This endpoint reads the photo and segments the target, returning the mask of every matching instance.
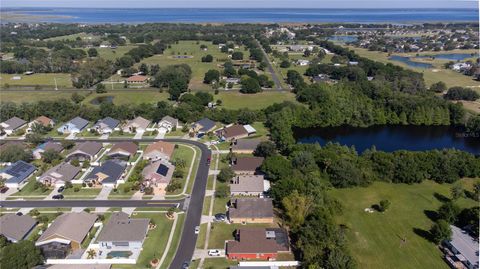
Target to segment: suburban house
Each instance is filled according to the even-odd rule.
[[[100,120],[98,120],[92,128],[93,129],[97,131],[98,133],[103,134],[108,134],[113,132],[118,126],[120,122],[119,120],[114,119],[110,117],[107,117]]]
[[[75,117],[75,118],[64,124],[58,128],[57,129],[58,132],[64,134],[75,133],[79,133],[87,126],[89,122],[86,120],[80,117]]]
[[[232,196],[262,196],[264,192],[268,191],[270,185],[268,181],[264,179],[264,176],[260,175],[238,175],[231,179],[230,184],[230,191]]]
[[[92,183],[95,185],[105,185],[116,186],[120,180],[123,180],[125,170],[127,165],[125,161],[111,160],[106,160],[101,166],[97,166],[85,177],[84,181],[87,183]]]
[[[235,124],[224,128],[222,130],[218,131],[218,136],[222,139],[226,141],[232,141],[232,140],[244,138],[248,136],[248,133],[246,129],[245,129],[243,125],[239,125]]]
[[[306,66],[310,64],[310,61],[308,60],[302,59],[300,59],[296,61],[296,64],[299,66]]]
[[[23,160],[20,160],[0,171],[0,180],[5,182],[5,186],[9,188],[18,188],[24,184],[27,178],[31,176],[36,170],[35,166],[29,163],[24,162]]]
[[[204,118],[192,124],[192,131],[195,133],[207,133],[213,131],[216,126],[216,123],[213,121],[207,118]]]
[[[38,124],[44,127],[50,128],[54,126],[55,124],[55,122],[51,119],[45,116],[40,116],[35,119],[28,124],[27,132],[30,132],[32,127],[36,124]]]
[[[83,212],[77,213],[65,213],[57,217],[53,222],[42,234],[35,244],[41,251],[45,258],[50,259],[63,259],[73,251],[80,249],[83,242],[96,222],[97,217],[96,215]]]
[[[151,121],[150,121],[139,116],[134,119],[127,121],[127,122],[123,127],[123,131],[128,133],[145,132],[148,126],[150,125]]]
[[[127,160],[132,157],[136,154],[138,149],[138,145],[137,144],[133,142],[126,141],[124,142],[119,142],[114,144],[107,154],[108,157],[112,159],[120,159]]]
[[[445,259],[449,264],[451,268],[458,268],[479,269],[479,245],[478,238],[476,239],[463,230],[458,227],[451,225],[452,235],[450,240],[445,240],[442,245],[444,246]]]
[[[149,187],[159,188],[162,190],[164,190],[171,180],[175,169],[175,166],[171,164],[167,161],[156,161],[149,164],[143,169],[142,174],[144,179],[144,183],[143,181],[144,186]]]
[[[259,169],[263,162],[264,158],[262,157],[239,157],[241,158],[236,158],[233,162],[232,168],[233,170],[236,174],[245,175],[253,175],[257,173]]]
[[[2,127],[4,132],[8,135],[10,135],[17,131],[25,126],[27,122],[17,117],[13,117],[1,123],[0,122],[0,127]]]
[[[228,217],[231,223],[273,223],[273,216],[274,218],[272,199],[268,198],[237,198],[232,201],[232,206],[228,210]]]
[[[149,80],[147,76],[141,75],[135,75],[128,77],[126,80],[128,84],[143,84],[147,82]]]
[[[252,154],[255,150],[262,140],[258,139],[237,139],[239,140],[234,140],[232,143],[231,150],[233,153],[242,154]]]
[[[67,162],[56,165],[47,171],[41,176],[38,179],[38,181],[44,184],[51,186],[51,185],[58,186],[64,186],[66,182],[70,182],[80,173],[81,169],[80,167],[76,167]]]
[[[235,240],[226,241],[226,255],[228,259],[238,259],[236,260],[252,259],[275,260],[279,253],[289,253],[289,244],[288,233],[284,229],[278,228],[269,228],[252,227],[248,228],[242,228],[237,230]]]
[[[23,215],[19,216],[15,214],[6,214],[0,217],[0,234],[6,237],[8,241],[15,243],[28,237],[34,228],[37,224],[37,221],[28,215]]]
[[[42,154],[46,151],[53,151],[59,153],[64,149],[61,143],[59,142],[48,141],[48,142],[43,143],[38,146],[33,151],[33,155],[35,159],[40,159],[42,158]]]
[[[164,116],[159,122],[158,125],[158,129],[161,130],[163,129],[166,132],[170,132],[174,128],[176,129],[180,127],[178,119],[168,116]]]
[[[168,142],[160,141],[159,141],[148,145],[144,151],[143,158],[145,160],[153,160],[151,161],[160,160],[170,160],[173,154],[176,145]]]
[[[99,245],[100,249],[120,251],[128,251],[141,250],[144,241],[148,232],[150,220],[143,218],[130,218],[129,215],[123,212],[117,212],[112,214],[107,224],[101,230],[96,241]]]
[[[87,142],[82,142],[77,144],[69,154],[67,154],[66,159],[68,161],[75,159],[78,159],[79,161],[83,161],[87,160],[91,161],[95,159],[100,151],[103,147],[101,143],[92,141],[85,141]]]

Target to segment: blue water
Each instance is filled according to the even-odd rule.
[[[409,66],[417,68],[424,68],[424,69],[433,67],[431,66],[433,65],[428,63],[416,62],[411,60],[410,57],[394,55],[388,58],[391,60],[402,62],[408,65]]]
[[[468,134],[461,130],[448,126],[416,126],[410,125],[406,126],[400,125],[384,125],[365,128],[359,128],[346,126],[311,129],[299,129],[295,130],[295,137],[299,143],[317,143],[324,145],[329,142],[337,142],[343,145],[354,146],[359,153],[374,146],[379,150],[390,152],[403,149],[406,150],[419,151],[448,148],[453,148],[469,152],[475,154],[480,154],[480,134]]]
[[[347,35],[336,35],[328,37],[328,41],[329,40],[342,43],[353,42],[357,41],[358,39],[358,37],[353,35],[345,36]]]
[[[478,56],[478,54],[476,54],[472,56],[472,54],[464,53],[452,53],[448,54],[444,54],[428,55],[424,55],[416,57],[418,58],[429,58],[434,57],[437,59],[443,59],[447,60],[458,61],[473,57],[474,56]]]
[[[159,8],[141,9],[131,8],[127,9],[93,8],[14,8],[5,9],[1,11],[14,11],[20,13],[35,15],[54,15],[71,16],[71,18],[50,18],[40,19],[41,21],[58,22],[101,23],[135,23],[158,22],[263,22],[273,23],[278,22],[353,22],[364,23],[387,22],[398,23],[421,22],[452,21],[478,21],[478,9],[314,9],[230,9],[225,8],[213,9],[204,9],[194,8],[190,9],[174,8]]]

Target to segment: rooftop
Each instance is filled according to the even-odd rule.
[[[262,140],[258,139],[239,139],[234,142],[233,147],[232,145],[233,150],[249,150],[254,151],[258,145]]]
[[[272,199],[268,198],[237,198],[234,202],[235,207],[229,209],[230,218],[273,218],[273,208]]]
[[[96,166],[85,179],[88,180],[97,180],[103,184],[106,183],[116,183],[121,177],[126,168],[126,162],[119,161],[113,160],[107,160],[100,166]]]
[[[27,163],[21,160],[19,160],[1,171],[1,173],[9,174],[10,178],[8,178],[6,182],[9,183],[19,183],[21,182],[31,175],[36,169],[34,165]]]
[[[43,174],[43,175],[39,178],[44,180],[61,181],[70,181],[74,179],[77,174],[81,171],[81,167],[76,167],[67,162],[65,162],[53,167]]]
[[[203,118],[195,123],[195,126],[199,125],[202,128],[198,131],[205,132],[206,132],[210,130],[216,126],[216,123],[213,121],[207,118]]]
[[[149,153],[157,151],[162,153],[166,155],[170,158],[173,154],[175,147],[175,145],[171,143],[162,141],[159,141],[148,145],[144,151],[144,154],[149,154]]]
[[[239,175],[241,176],[236,176],[231,180],[230,187],[231,192],[262,192],[265,190],[264,183],[264,178],[263,176],[255,175]]]
[[[282,229],[278,228],[270,228],[251,227],[247,228],[242,228],[237,230],[237,240],[233,241],[228,241],[226,249],[227,253],[275,253],[281,251],[289,251],[288,235],[286,231]]]
[[[75,126],[76,128],[81,129],[82,129],[87,126],[89,122],[86,120],[80,117],[75,117],[75,118],[69,121],[69,123]]]
[[[103,147],[101,143],[93,141],[85,141],[87,142],[82,142],[77,144],[72,151],[72,153],[77,152],[81,152],[86,154],[92,156],[96,155]]]
[[[121,212],[116,212],[118,213],[113,213],[108,222],[103,228],[98,236],[97,241],[100,242],[130,242],[142,241],[145,239],[148,229],[150,219],[130,218],[128,214]]]
[[[451,225],[452,233],[450,244],[462,254],[456,256],[461,260],[468,260],[472,264],[478,267],[479,261],[479,242],[465,231],[455,226]]]
[[[96,215],[83,212],[77,213],[65,213],[57,217],[54,221],[43,233],[37,241],[38,243],[59,237],[64,238],[68,240],[78,242],[82,242],[85,237],[97,219]]]
[[[26,124],[26,121],[17,117],[13,117],[2,123],[7,126],[6,129],[14,130],[20,127],[25,124]]]
[[[111,117],[107,117],[97,121],[97,122],[94,127],[103,127],[102,125],[106,126],[112,129],[116,128],[119,125],[120,121],[112,118]]]
[[[131,156],[135,155],[138,149],[138,145],[136,143],[127,141],[123,141],[125,142],[121,142],[115,143],[107,154],[108,155],[112,155],[121,151],[128,152]]]
[[[248,131],[241,125],[234,125],[227,127],[222,130],[223,134],[223,136],[227,139],[234,138],[232,137],[240,136],[244,135],[244,136],[248,135]]]
[[[254,172],[259,169],[263,162],[264,158],[262,157],[241,157],[236,159],[236,161],[232,167],[233,171],[250,171]]]
[[[5,237],[17,240],[21,240],[30,232],[32,228],[36,225],[37,221],[30,216],[26,215],[19,216],[15,214],[6,214],[0,217],[0,234],[3,234]]]

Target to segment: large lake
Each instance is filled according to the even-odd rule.
[[[359,153],[374,146],[379,150],[390,152],[402,149],[416,151],[421,151],[434,149],[453,148],[476,154],[480,154],[480,134],[476,134],[478,137],[469,136],[461,130],[450,126],[416,126],[410,125],[406,126],[400,125],[382,125],[365,128],[361,128],[347,126],[309,129],[294,129],[296,139],[300,143],[317,143],[324,145],[329,142],[337,142],[343,145],[354,146]]]

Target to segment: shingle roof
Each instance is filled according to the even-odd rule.
[[[231,192],[263,192],[264,190],[264,178],[263,176],[255,175],[242,175],[238,176],[235,176],[231,181],[230,188]]]
[[[164,116],[161,120],[161,121],[165,121],[170,123],[171,124],[175,126],[178,125],[178,119],[176,119],[172,117],[167,115],[168,116]]]
[[[76,127],[76,128],[80,130],[84,128],[88,125],[89,122],[86,120],[80,117],[75,117],[75,118],[69,121],[69,123],[70,123]]]
[[[34,121],[44,126],[49,126],[52,122],[53,121],[49,118],[45,116],[40,116],[38,117],[34,120]]]
[[[175,146],[174,144],[167,142],[161,141],[159,141],[148,145],[144,151],[144,154],[148,154],[152,152],[158,151],[164,154],[170,158],[173,154]]]
[[[278,228],[267,228],[252,227],[248,228],[242,228],[237,231],[239,241],[228,241],[226,250],[228,254],[235,253],[275,253],[279,251],[288,251],[289,249],[288,236],[286,231],[282,229]]]
[[[98,236],[97,241],[100,242],[134,242],[143,241],[145,238],[150,220],[148,219],[130,218],[128,214],[121,212],[116,212],[118,213],[113,213],[108,222],[103,228]]]
[[[40,177],[40,180],[49,179],[53,180],[54,181],[58,180],[61,181],[70,181],[75,178],[76,175],[81,171],[81,167],[76,167],[72,165],[69,163],[62,163],[50,169],[46,172]]]
[[[107,154],[109,156],[117,153],[121,151],[128,152],[130,155],[131,156],[135,155],[138,149],[138,145],[133,142],[125,141],[126,142],[121,142],[115,143]]]
[[[79,151],[80,152],[93,156],[99,152],[102,148],[103,147],[101,143],[93,141],[85,141],[87,142],[82,142],[76,145],[74,149],[73,148],[72,153]],[[70,152],[69,156],[71,154]]]
[[[6,214],[0,217],[0,234],[2,234],[8,238],[11,238],[17,240],[22,240],[31,230],[35,226],[37,222],[30,216],[26,215],[19,216],[15,214]]]
[[[19,160],[6,168],[0,172],[7,174],[11,176],[11,178],[7,179],[6,183],[20,183],[32,174],[36,169],[34,165],[27,163],[21,160]]]
[[[253,172],[259,169],[263,162],[264,158],[262,157],[240,157],[242,158],[237,158],[236,163],[231,168],[235,171],[251,171]]]
[[[42,144],[37,147],[40,148],[44,150],[44,151],[51,150],[55,151],[56,152],[60,152],[64,149],[61,143],[57,142],[48,141],[48,142]]]
[[[5,129],[14,130],[20,127],[25,124],[26,124],[26,121],[17,117],[13,117],[3,122],[3,123],[9,126]]]
[[[244,136],[248,135],[248,133],[246,129],[241,125],[233,125],[223,129],[223,136],[227,139],[234,138],[232,137],[240,136],[244,135]]]
[[[97,121],[97,122],[94,127],[101,127],[100,124],[103,124],[107,126],[111,129],[113,129],[117,127],[119,125],[120,121],[112,118],[111,117],[107,117]]]
[[[90,173],[85,180],[96,179],[100,180],[102,184],[107,183],[116,183],[116,181],[120,179],[126,167],[126,162],[120,161],[109,160],[105,162],[100,166],[96,166]]]
[[[234,203],[235,207],[229,209],[229,214],[230,218],[273,218],[273,208],[272,199],[268,198],[237,198]]]
[[[150,121],[142,117],[139,116],[134,119],[129,121],[128,122],[126,126],[129,127],[131,126],[132,127],[144,129],[146,129],[150,123]]]
[[[262,140],[258,139],[238,139],[234,144],[232,147],[233,150],[249,150],[254,151],[258,145]]]
[[[199,125],[203,127],[198,131],[205,132],[206,132],[210,130],[215,127],[216,123],[213,121],[207,118],[203,118],[195,123],[197,125]]]
[[[169,183],[171,180],[175,166],[174,166],[168,162],[164,161],[155,161],[157,162],[153,162],[145,167],[142,172],[142,176],[147,180],[151,180],[157,183]]]
[[[78,242],[82,242],[97,219],[96,215],[83,212],[79,212],[77,213],[66,213],[59,216],[54,221],[40,237],[37,241],[37,243],[51,239],[57,236],[73,241]]]

